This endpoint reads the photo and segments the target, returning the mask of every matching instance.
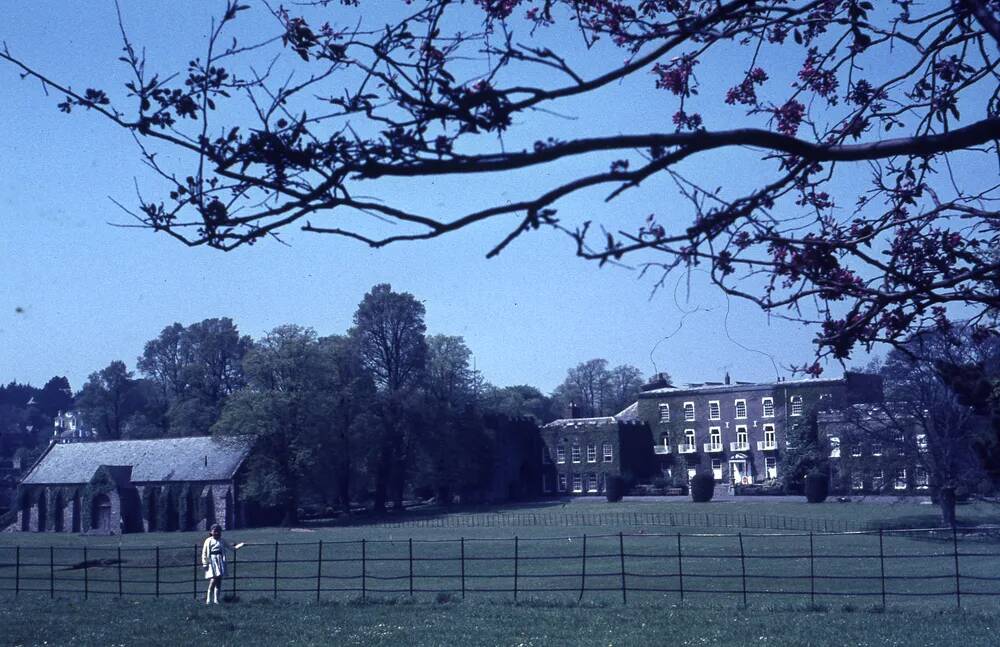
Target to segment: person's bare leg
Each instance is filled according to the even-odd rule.
[[[219,594],[221,587],[222,577],[218,577],[213,579],[215,584],[213,592],[213,603],[218,605],[219,601]]]
[[[216,587],[216,578],[210,578],[206,592],[205,604],[211,604],[213,592]]]

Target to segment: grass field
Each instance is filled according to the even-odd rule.
[[[969,647],[996,645],[1000,619],[996,614],[977,612],[948,612],[926,613],[846,608],[824,609],[788,608],[742,610],[664,606],[549,605],[531,602],[490,604],[476,603],[305,603],[258,601],[208,608],[189,601],[153,600],[120,602],[111,600],[41,604],[20,600],[0,606],[0,642],[6,645],[45,646],[78,645],[122,646],[237,645],[495,645],[528,646],[577,645],[625,646],[651,644],[690,645],[898,646],[961,645]]]
[[[456,642],[484,644],[623,644],[669,634],[678,645],[765,640],[773,644],[899,644],[917,628],[928,644],[994,644],[1000,606],[1000,537],[990,531],[958,535],[961,613],[957,613],[955,539],[950,532],[908,533],[899,528],[937,525],[936,509],[926,505],[765,503],[729,504],[576,502],[566,505],[515,506],[421,517],[400,527],[399,520],[360,519],[357,525],[232,531],[226,538],[249,543],[231,563],[225,590],[238,601],[207,611],[197,603],[205,586],[196,559],[203,533],[148,533],[113,538],[21,533],[0,534],[0,587],[3,591],[5,644],[63,644],[78,631],[78,644],[133,644],[136,635],[158,639],[160,626],[174,623],[227,644],[268,636],[265,643],[319,644],[334,639],[367,644]],[[800,519],[849,519],[852,523],[898,529],[881,533],[843,534],[643,524],[666,513],[714,515],[729,509]],[[965,523],[998,523],[997,508],[979,504],[960,508]]]

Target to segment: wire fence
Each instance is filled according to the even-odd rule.
[[[712,601],[747,605],[761,601],[805,602],[816,604],[834,599],[885,606],[915,601],[961,606],[972,600],[1000,601],[1000,527],[981,527],[974,530],[951,529],[779,534],[744,533],[728,534],[625,533],[536,538],[481,538],[323,541],[307,543],[248,544],[229,558],[223,592],[230,597],[364,598],[390,596],[521,597],[586,600],[629,600],[670,597],[679,601]],[[170,597],[204,595],[205,581],[200,546],[0,547],[0,591],[13,596],[29,595],[50,597],[135,596]]]
[[[530,527],[667,527],[772,530],[826,533],[872,530],[878,529],[867,523],[846,519],[760,514],[752,513],[666,512],[556,513],[545,511],[537,513],[526,512],[506,513],[458,513],[445,515],[397,519],[390,517],[352,518],[350,523],[398,529],[415,528],[505,528]]]

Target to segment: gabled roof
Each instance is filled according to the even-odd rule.
[[[146,440],[130,440],[59,444],[52,445],[23,480],[22,484],[84,484],[89,482],[100,466],[131,466],[131,482],[219,481],[231,479],[249,454],[255,440],[249,436],[235,436],[222,439],[207,437],[189,437]]]

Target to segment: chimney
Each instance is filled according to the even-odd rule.
[[[730,375],[727,370],[725,374],[724,379],[724,384],[726,385],[730,385],[731,383],[731,379]]]

